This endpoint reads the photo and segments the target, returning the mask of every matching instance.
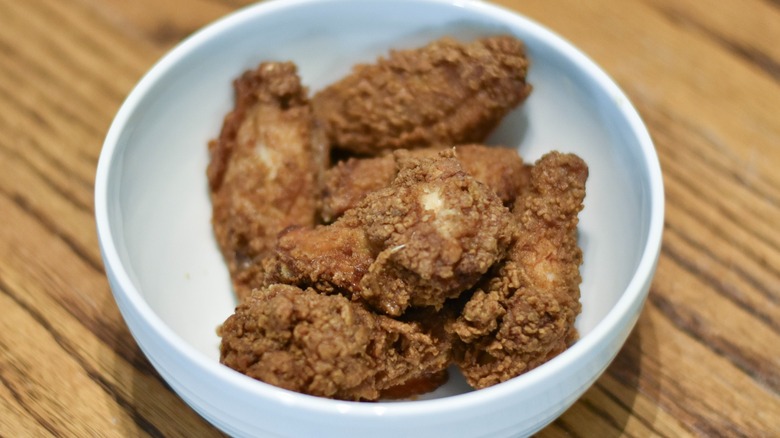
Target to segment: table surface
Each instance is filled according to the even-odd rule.
[[[716,3],[691,0],[558,0],[501,0],[504,5],[525,14],[567,38],[601,65],[624,89],[649,127],[662,164],[667,201],[662,253],[646,306],[630,339],[611,366],[584,397],[538,436],[747,436],[772,435],[780,431],[780,177],[780,5],[776,0],[721,0]],[[221,435],[166,387],[132,339],[113,300],[101,262],[93,214],[93,182],[101,145],[115,111],[142,74],[173,45],[201,26],[249,2],[244,0],[0,0],[0,275],[0,436],[143,436],[216,436]]]

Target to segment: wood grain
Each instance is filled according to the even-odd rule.
[[[497,3],[529,16],[567,38],[600,64],[630,96],[649,128],[661,160],[668,203],[662,254],[646,308],[625,347],[599,381],[564,415],[538,435],[543,437],[632,436],[777,436],[780,426],[780,177],[780,35],[780,2],[769,0],[724,0],[717,3],[680,0],[575,1],[501,0]],[[111,297],[100,258],[93,216],[94,173],[104,135],[120,103],[140,77],[167,50],[196,29],[250,2],[237,0],[123,0],[0,0],[0,258],[0,436],[221,436],[167,387],[134,343]]]

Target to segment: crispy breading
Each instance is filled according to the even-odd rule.
[[[321,292],[328,293],[342,293],[349,296],[360,294],[362,279],[375,259],[375,252],[369,245],[364,230],[359,227],[344,226],[340,225],[289,228],[280,234],[274,255],[267,260],[265,270],[268,274],[266,279],[269,284],[280,283],[297,285],[303,287],[312,287]]]
[[[316,180],[326,154],[322,145],[316,152],[312,146],[313,119],[305,88],[301,84],[293,63],[262,63],[254,70],[248,71],[235,81],[235,109],[226,116],[220,136],[209,144],[211,158],[208,173],[213,209],[213,225],[217,241],[225,258],[239,299],[246,296],[252,288],[263,283],[262,261],[274,247],[279,232],[292,225],[313,225],[317,217],[318,189]]]
[[[304,290],[288,285],[274,285],[253,291],[219,329],[222,340],[220,350],[220,362],[249,376],[282,388],[318,396],[349,400],[376,400],[385,393],[391,395],[408,385],[417,385],[443,373],[450,362],[451,345],[446,338],[416,322],[399,321],[375,314],[340,295],[322,295],[311,289]]]
[[[495,194],[486,186],[464,172],[451,150],[447,150],[437,159],[414,158],[398,152],[400,171],[390,187],[370,193],[359,206],[345,213],[344,221],[356,220],[364,228],[370,245],[381,249],[361,282],[361,297],[383,312],[392,315],[399,315],[409,306],[426,306],[441,307],[446,299],[456,297],[474,284],[496,262],[502,259],[514,235],[510,214]]]
[[[579,267],[582,262],[582,253],[577,243],[578,212],[582,209],[588,170],[586,164],[576,155],[553,152],[542,157],[532,169],[529,191],[517,200],[514,213],[519,225],[518,239],[511,247],[506,261],[489,278],[484,281],[466,304],[460,316],[449,327],[465,345],[463,354],[457,362],[470,385],[476,388],[482,388],[502,382],[536,367],[566,349],[578,337],[573,323],[581,310],[579,287],[581,281]]]
[[[355,207],[333,224],[312,229],[293,229],[281,236],[276,256],[269,261],[270,281],[316,287],[323,292],[340,291],[364,300],[376,309],[388,315],[400,316],[410,306],[432,306],[439,309],[446,299],[456,297],[475,283],[493,264],[502,259],[514,235],[511,214],[491,190],[464,172],[450,149],[435,158],[418,158],[401,151],[397,152],[401,171],[388,187],[370,193]]]
[[[504,116],[523,101],[532,89],[526,82],[528,64],[523,43],[513,36],[503,35],[483,38],[466,44],[445,37],[419,49],[392,51],[388,58],[379,58],[376,63],[356,66],[351,74],[317,93],[312,99],[316,117],[323,121],[325,130],[333,146],[356,153],[374,155],[387,150],[416,148],[434,145],[451,145],[483,142]]]
[[[578,214],[583,207],[588,168],[577,155],[551,152],[532,165],[525,165],[515,149],[480,145],[502,118],[525,99],[532,89],[526,82],[528,63],[522,43],[512,36],[491,36],[465,44],[446,37],[419,49],[395,51],[371,65],[357,65],[351,74],[309,99],[292,63],[265,62],[234,81],[236,106],[226,117],[219,137],[208,144],[211,158],[207,172],[212,202],[214,230],[240,302],[220,328],[220,362],[244,374],[276,386],[311,395],[348,400],[373,400],[406,397],[433,390],[447,380],[446,367],[455,363],[476,390],[500,383],[535,368],[568,348],[579,337],[574,322],[581,310],[579,286],[582,252],[577,243]],[[342,160],[330,167],[330,159]]]
[[[356,206],[368,193],[387,187],[395,177],[398,171],[395,158],[391,153],[380,157],[364,158],[351,157],[339,162],[325,172],[323,181],[321,201],[321,210],[322,220],[326,223],[331,223],[340,217],[346,211]],[[438,153],[438,149],[419,149],[426,152]]]
[[[399,172],[395,155],[388,154],[380,157],[364,158],[352,158],[339,162],[324,173],[321,214],[323,221],[329,223],[341,216],[345,211],[356,206],[367,194],[388,186]],[[493,190],[507,207],[512,204],[528,180],[528,171],[515,149],[501,147],[472,144],[455,146],[455,155],[464,171]],[[407,153],[413,157],[435,157],[445,147],[433,147],[411,150]]]

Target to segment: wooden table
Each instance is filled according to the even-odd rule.
[[[612,0],[577,1],[502,0],[505,5],[539,21],[579,46],[616,79],[639,109],[655,141],[665,177],[667,213],[662,255],[648,302],[633,334],[611,367],[579,402],[539,436],[777,436],[780,432],[780,172],[780,2],[764,0]],[[104,136],[120,103],[140,77],[164,52],[192,31],[242,5],[246,0],[0,0],[0,339],[0,436],[215,436],[219,434],[167,388],[136,346],[114,303],[102,267],[93,218],[93,176]]]

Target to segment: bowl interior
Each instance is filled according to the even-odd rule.
[[[526,103],[505,119],[487,143],[516,147],[528,163],[553,149],[580,154],[591,168],[584,211],[580,214],[579,237],[584,254],[582,293],[583,311],[576,324],[585,338],[618,301],[631,280],[647,243],[650,214],[650,168],[630,120],[634,111],[618,90],[603,86],[607,78],[575,50],[538,27],[516,17],[509,19],[494,10],[482,13],[444,2],[416,3],[413,12],[396,2],[364,4],[358,1],[310,3],[304,8],[287,8],[270,4],[261,15],[248,11],[204,29],[159,62],[128,99],[119,127],[107,182],[108,220],[122,264],[138,292],[162,321],[185,342],[212,360],[217,362],[219,340],[214,329],[234,310],[235,302],[226,268],[214,239],[210,223],[211,211],[205,172],[208,161],[207,142],[218,135],[224,115],[233,107],[232,79],[264,60],[292,60],[312,92],[345,75],[355,63],[370,61],[394,48],[417,47],[446,34],[464,40],[497,33],[512,33],[525,41],[532,64],[529,79],[535,89]],[[457,378],[428,397],[439,397],[469,390]]]

